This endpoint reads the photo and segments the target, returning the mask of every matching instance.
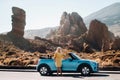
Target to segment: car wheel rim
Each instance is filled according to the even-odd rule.
[[[47,68],[46,67],[42,67],[40,70],[41,75],[42,74],[46,74],[47,72]]]
[[[83,67],[82,69],[82,73],[85,75],[88,75],[90,71],[91,70],[87,67]]]

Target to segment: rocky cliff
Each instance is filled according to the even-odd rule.
[[[88,33],[87,38],[88,42],[95,48],[99,50],[105,50],[105,51],[110,49],[110,43],[113,42],[114,38],[114,36],[109,30],[108,32],[108,27],[103,23],[101,23],[101,22],[97,20],[92,20],[94,21],[91,21]]]
[[[70,13],[72,14],[65,12],[64,12],[61,17],[60,24],[59,28],[56,30],[52,30],[48,37],[50,39],[55,43],[56,43],[62,46],[63,47],[65,47],[69,49],[72,49],[79,52],[82,51],[93,52],[89,45],[88,45],[86,41],[87,29],[82,18],[78,13],[74,12]]]
[[[73,12],[70,14],[66,12],[65,11],[62,15],[60,22],[60,26],[58,30],[58,33],[61,35],[71,35],[69,34],[74,35],[78,35],[79,36],[87,31],[87,29],[83,21],[83,20],[79,14],[75,12]]]
[[[95,50],[101,51],[105,51],[113,49],[117,49],[116,48],[117,47],[118,50],[119,49],[119,45],[118,47],[117,44],[118,42],[119,44],[119,39],[115,39],[115,37],[113,33],[109,31],[107,25],[95,19],[96,20],[91,21],[88,32],[87,29],[81,17],[75,12],[74,12],[70,14],[69,14],[66,12],[64,12],[62,16],[60,21],[60,25],[58,29],[57,30],[53,30],[50,34],[49,38],[54,42],[70,49],[72,49],[79,52],[83,51],[88,52],[93,52]],[[116,47],[115,46],[116,44]]]
[[[78,37],[83,34],[87,31],[87,29],[81,17],[78,13],[74,12],[70,13],[72,14],[65,12],[64,12],[61,17],[60,24],[59,28],[56,30],[52,30],[50,34],[48,35],[50,36],[46,36],[51,39],[53,39],[51,40],[59,44],[67,45],[69,41],[77,37]]]

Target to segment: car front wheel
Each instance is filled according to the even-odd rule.
[[[50,68],[48,66],[44,65],[42,65],[39,69],[39,73],[44,76],[49,75],[50,75]]]
[[[91,72],[90,67],[86,65],[87,66],[82,66],[80,71],[83,76],[89,76]]]

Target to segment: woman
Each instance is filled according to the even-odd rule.
[[[61,71],[63,57],[62,48],[61,47],[57,47],[57,48],[54,55],[55,64],[57,68],[57,75],[60,73],[62,76],[62,69]]]

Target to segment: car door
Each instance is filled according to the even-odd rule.
[[[76,71],[76,70],[78,66],[78,60],[72,59],[73,58],[69,58],[62,61],[62,70],[65,71]]]

